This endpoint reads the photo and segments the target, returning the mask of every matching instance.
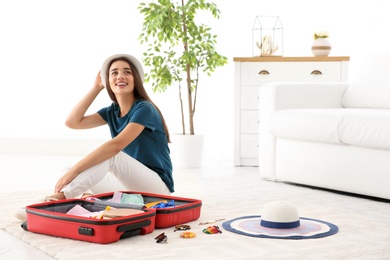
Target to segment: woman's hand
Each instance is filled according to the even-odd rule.
[[[77,173],[71,170],[70,170],[67,172],[58,180],[56,185],[55,186],[55,193],[57,193],[61,192],[64,187],[71,182],[77,177]]]
[[[104,86],[101,79],[101,72],[100,70],[96,76],[94,84],[94,87],[100,90],[104,89]]]

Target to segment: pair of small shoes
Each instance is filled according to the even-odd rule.
[[[23,222],[27,220],[26,209],[27,208],[23,207],[19,209],[18,209],[14,212],[14,216]],[[54,201],[59,200],[55,198],[45,197],[45,198],[38,200],[34,203],[32,204],[38,204],[38,203]]]

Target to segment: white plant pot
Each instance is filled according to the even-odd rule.
[[[189,135],[175,134],[171,134],[171,142],[169,145],[171,154],[171,158],[172,162],[174,168],[200,168],[202,164],[203,155],[204,135]]]
[[[314,55],[315,56],[327,56],[330,54],[331,50],[331,45],[329,41],[327,39],[323,38],[319,38],[315,40],[314,41],[312,45],[312,52]]]

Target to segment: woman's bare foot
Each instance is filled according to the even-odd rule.
[[[59,200],[64,199],[66,198],[63,192],[59,192],[61,193],[56,193],[51,195],[46,198],[50,198],[49,199],[51,198]]]
[[[81,196],[81,198],[86,198],[94,195],[94,194],[86,192],[87,193],[83,193]]]
[[[46,197],[48,198],[46,199],[51,200],[49,199],[57,200],[66,199],[66,198],[63,192],[59,192],[61,193],[56,193]],[[81,195],[81,198],[85,198],[95,195],[92,193],[86,192]]]

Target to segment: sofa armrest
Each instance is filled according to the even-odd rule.
[[[275,110],[291,108],[342,108],[342,98],[349,84],[340,82],[314,83],[283,82],[283,83],[274,82],[266,84],[260,87],[259,96],[260,107],[266,108],[271,110]]]
[[[259,92],[259,168],[260,176],[266,179],[276,180],[275,172],[276,162],[276,138],[270,134],[270,128],[272,123],[272,119],[274,111],[282,109],[295,108],[342,108],[342,98],[348,86],[348,83],[309,83],[287,82],[281,83],[275,82],[266,84],[260,87]]]

